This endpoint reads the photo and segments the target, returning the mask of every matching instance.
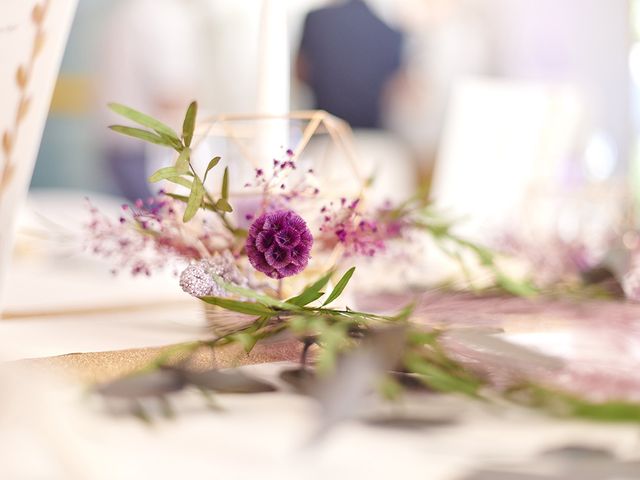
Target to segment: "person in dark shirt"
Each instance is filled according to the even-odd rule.
[[[298,77],[310,87],[315,97],[315,107],[329,112],[345,120],[356,128],[380,128],[382,106],[385,89],[401,66],[403,39],[402,33],[390,27],[374,14],[363,0],[349,0],[343,3],[312,11],[306,16],[297,62]]]

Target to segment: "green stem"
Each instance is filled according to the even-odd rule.
[[[237,229],[231,224],[227,218],[225,213],[221,212],[216,209],[214,211],[221,221],[227,230],[235,236],[237,235]],[[194,177],[198,179],[203,186],[204,190],[204,194],[211,204],[211,205],[215,206],[216,202],[214,199],[204,186],[204,181],[199,177],[190,161],[189,166],[192,173]]]

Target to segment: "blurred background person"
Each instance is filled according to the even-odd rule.
[[[297,77],[311,87],[315,102],[315,108],[325,110],[345,120],[354,128],[381,128],[383,103],[388,86],[402,65],[403,34],[380,19],[363,0],[348,0],[344,2],[311,11],[305,18],[296,65]]]

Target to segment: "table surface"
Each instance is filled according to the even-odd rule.
[[[296,394],[279,380],[279,372],[292,364],[276,363],[240,367],[281,387],[276,393],[215,396],[221,410],[210,410],[196,392],[182,392],[172,401],[178,414],[173,420],[160,417],[150,426],[131,416],[110,414],[99,399],[86,395],[86,384],[12,362],[0,370],[0,380],[6,385],[0,398],[0,478],[92,479],[187,478],[269,478],[405,478],[428,479],[640,478],[640,464],[629,463],[640,459],[640,437],[638,427],[556,419],[514,406],[481,403],[454,396],[408,394],[397,404],[366,403],[359,415],[334,427],[321,442],[309,443],[321,423],[322,413],[316,401]],[[110,277],[104,265],[79,258],[31,255],[17,259],[11,277],[9,304],[0,323],[0,360],[14,360],[77,353],[159,346],[206,337],[202,307],[175,287],[175,278],[159,277],[150,280]],[[601,305],[554,303],[550,322],[538,328],[521,328],[530,311],[521,303],[438,296],[427,297],[425,318],[434,323],[464,324],[471,310],[476,323],[486,325],[499,317],[508,319],[510,339],[562,355],[575,346],[573,332],[561,321],[586,317]],[[638,307],[621,304],[614,318],[623,321],[637,318]],[[570,445],[608,450],[609,454],[572,449],[555,455],[543,452]],[[540,305],[532,310],[540,315]]]

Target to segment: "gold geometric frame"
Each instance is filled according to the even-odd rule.
[[[274,114],[223,114],[206,118],[197,125],[196,136],[202,138],[209,136],[217,136],[224,137],[233,143],[247,160],[256,168],[261,164],[255,154],[244,147],[232,125],[238,122],[246,122],[276,120],[285,120],[306,121],[307,125],[303,129],[301,138],[292,149],[296,158],[300,156],[315,134],[324,133],[329,135],[335,146],[342,150],[352,175],[362,184],[366,183],[359,166],[358,157],[354,144],[352,131],[347,122],[323,110],[305,110],[303,111],[295,111],[280,115]]]

